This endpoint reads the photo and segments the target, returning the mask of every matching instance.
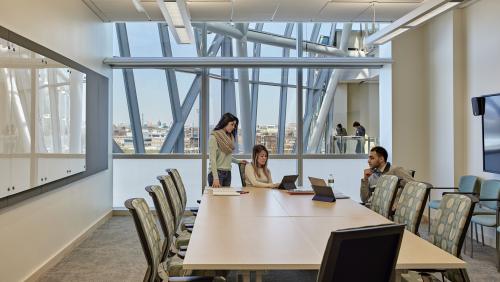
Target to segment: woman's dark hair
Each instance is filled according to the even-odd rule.
[[[239,121],[237,117],[232,114],[228,112],[223,115],[217,124],[214,129],[214,131],[217,130],[224,129],[229,122],[235,121],[235,127],[232,133],[235,139],[236,139],[237,133],[237,128]]]

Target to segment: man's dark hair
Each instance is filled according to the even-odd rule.
[[[353,128],[354,127],[360,126],[360,123],[357,121],[356,120],[353,124]]]
[[[374,152],[380,157],[380,156],[383,157],[385,162],[387,162],[388,157],[388,153],[385,148],[384,148],[380,146],[375,146],[369,151]]]
[[[338,123],[340,124],[337,124],[338,129],[339,128],[342,128],[342,124]]]

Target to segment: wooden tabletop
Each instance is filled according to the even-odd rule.
[[[262,270],[297,269],[319,269],[328,238],[333,230],[388,223],[389,220],[349,199],[340,199],[333,203],[311,201],[312,195],[291,195],[279,190],[260,188],[244,188],[251,193],[235,196],[216,196],[204,193],[183,265],[184,269]],[[405,231],[396,269],[415,269],[438,268],[444,269],[465,268],[465,262],[444,251],[412,233]]]

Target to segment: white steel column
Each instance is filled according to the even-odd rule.
[[[315,127],[313,128],[311,140],[308,147],[308,153],[316,153],[317,151],[320,140],[325,127],[326,119],[330,110],[334,97],[336,88],[338,84],[340,76],[342,75],[342,69],[334,69],[329,81],[319,113]],[[344,23],[340,43],[340,50],[346,52],[348,47],[348,43],[352,28],[352,23]]]
[[[240,116],[239,118],[241,122],[242,136],[244,152],[242,153],[250,153],[252,149],[251,147],[253,143],[251,138],[252,134],[251,111],[251,103],[249,87],[249,75],[248,68],[238,68],[238,80],[240,111]],[[236,53],[238,57],[247,57],[247,44],[246,40],[240,39],[236,39]],[[236,23],[236,28],[246,35],[248,28],[248,24]]]

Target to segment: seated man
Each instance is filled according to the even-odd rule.
[[[384,148],[380,146],[376,146],[371,149],[368,159],[368,164],[370,168],[364,170],[364,176],[361,180],[360,195],[362,203],[366,203],[371,202],[371,198],[373,190],[375,187],[380,176],[385,174],[390,175],[394,175],[401,179],[400,183],[398,188],[402,188],[408,181],[412,181],[414,180],[409,173],[409,172],[401,167],[392,166],[388,161],[387,163],[388,153]]]

